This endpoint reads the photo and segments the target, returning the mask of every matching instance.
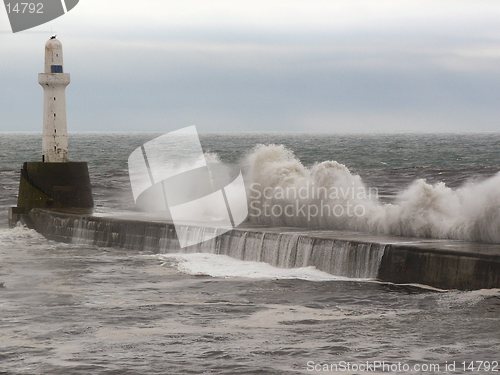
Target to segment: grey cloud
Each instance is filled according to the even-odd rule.
[[[148,130],[161,131],[196,123],[201,131],[259,130],[330,131],[448,131],[499,130],[500,68],[500,55],[483,53],[482,49],[495,48],[495,30],[490,29],[475,33],[460,30],[454,35],[446,31],[433,29],[407,30],[400,34],[384,32],[295,32],[291,30],[268,33],[252,30],[166,30],[156,33],[148,29],[130,32],[120,31],[99,37],[97,31],[90,31],[85,36],[77,32],[64,36],[66,69],[72,74],[72,83],[68,89],[68,111],[70,129],[82,131],[101,130]],[[39,130],[41,120],[41,90],[36,83],[36,73],[41,69],[43,45],[30,41],[30,46],[19,52],[19,58],[12,56],[2,69],[3,88],[0,92],[0,110],[5,117],[0,129],[9,130],[21,127],[27,130]],[[30,110],[26,110],[25,103],[30,103]]]

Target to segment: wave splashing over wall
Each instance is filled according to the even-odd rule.
[[[398,194],[392,204],[380,201],[375,189],[367,187],[361,177],[353,173],[344,165],[334,161],[324,161],[306,168],[291,151],[282,145],[258,145],[244,158],[245,176],[248,189],[250,221],[260,224],[307,227],[313,229],[330,229],[363,231],[379,234],[474,241],[479,242],[500,243],[500,173],[481,181],[470,181],[455,189],[451,189],[443,183],[431,184],[422,179],[415,180],[408,188]]]

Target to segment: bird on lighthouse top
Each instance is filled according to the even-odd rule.
[[[52,71],[54,70],[53,66],[60,66],[62,69],[63,63],[63,56],[62,43],[57,39],[54,34],[46,43],[45,48],[45,73],[62,73],[62,71]]]

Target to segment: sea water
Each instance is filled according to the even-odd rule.
[[[486,290],[468,292],[442,291],[422,286],[403,286],[377,282],[370,279],[339,277],[310,267],[285,269],[254,261],[239,261],[224,255],[184,253],[179,249],[170,249],[164,254],[55,243],[26,228],[7,229],[7,207],[15,204],[21,162],[39,159],[40,137],[35,134],[1,134],[0,171],[1,175],[0,198],[0,372],[11,374],[129,374],[144,373],[175,374],[194,373],[259,374],[314,373],[326,368],[342,373],[360,373],[344,367],[380,362],[409,366],[409,373],[423,373],[422,366],[434,366],[427,373],[473,373],[490,373],[475,360],[493,364],[500,359],[500,290]],[[323,162],[338,162],[322,166],[358,177],[364,185],[379,189],[376,207],[398,207],[407,195],[422,197],[421,190],[437,197],[440,208],[447,209],[446,199],[461,202],[466,198],[460,193],[479,186],[489,207],[496,207],[499,188],[490,186],[500,168],[500,135],[331,135],[227,134],[202,136],[203,151],[216,154],[223,162],[250,170],[250,161],[264,151],[279,155],[275,167],[284,160],[305,179]],[[88,161],[98,211],[109,212],[134,209],[128,178],[126,160],[130,152],[156,135],[148,134],[76,134],[71,139],[71,159]],[[481,235],[464,227],[463,233],[454,228],[413,234],[452,236]],[[496,232],[487,232],[485,239],[494,242]],[[315,226],[327,227],[336,223],[318,222]],[[470,219],[475,220],[485,211],[480,209]],[[385,373],[394,372],[392,367],[385,367]]]

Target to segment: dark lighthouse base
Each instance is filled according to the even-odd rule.
[[[9,226],[14,226],[20,221],[24,222],[29,226],[29,217],[27,216],[31,209],[36,208],[54,209],[58,210],[63,209],[70,209],[90,213],[94,205],[93,203],[92,192],[87,163],[81,162],[45,163],[41,162],[24,162],[21,172],[17,207],[10,208],[9,213]]]

